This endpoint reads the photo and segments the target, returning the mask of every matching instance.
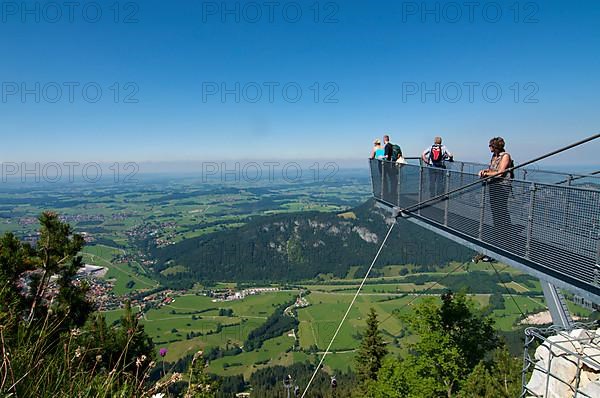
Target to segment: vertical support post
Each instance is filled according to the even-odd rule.
[[[398,206],[398,207],[402,207],[400,204],[401,186],[403,165],[399,164],[395,165],[398,169],[398,175],[397,194],[397,202],[394,204]]]
[[[571,202],[569,192],[565,195],[565,210],[562,214],[563,218],[563,225],[566,230],[569,226],[568,225],[568,220],[570,219],[571,207]],[[567,186],[571,186],[572,185],[573,175],[569,174],[567,180]]]
[[[385,194],[385,161],[383,160],[377,160],[381,163],[379,165],[381,168],[381,200],[385,201],[384,192]]]
[[[423,199],[423,166],[421,165],[419,169],[419,186],[418,199],[418,203],[421,203]],[[419,207],[418,210],[418,215],[421,215],[421,207]]]
[[[480,205],[480,217],[479,224],[478,239],[482,241],[483,241],[483,230],[485,217],[485,202],[487,183],[483,183],[482,185],[482,189]]]
[[[445,195],[444,217],[444,226],[448,226],[449,205],[450,197]],[[449,191],[450,183],[450,178],[451,174],[449,170],[445,170],[445,194],[447,195]]]
[[[554,325],[559,326],[566,330],[571,330],[573,322],[568,309],[564,298],[555,286],[544,280],[540,280],[546,303],[551,315]]]
[[[523,180],[526,180],[527,179],[527,175],[528,171],[525,169],[523,169]]]
[[[596,260],[595,269],[594,282],[596,285],[600,285],[600,237],[598,237],[597,242],[597,247]]]
[[[532,183],[530,187],[530,196],[528,213],[527,228],[526,237],[525,254],[525,258],[529,259],[530,253],[532,236],[533,228],[533,213],[535,200],[535,196],[537,188],[535,183]]]

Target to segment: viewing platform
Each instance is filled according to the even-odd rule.
[[[496,179],[478,183],[480,179],[477,173],[488,165],[464,162],[446,162],[446,169],[424,166],[419,158],[408,158],[408,164],[402,165],[380,160],[370,160],[373,194],[379,206],[474,250],[539,278],[547,298],[558,292],[554,287],[562,288],[600,305],[600,177],[545,171],[532,168],[515,170],[515,179]],[[559,311],[552,305],[563,306],[558,299],[548,304],[555,320],[556,312],[569,314],[566,309]],[[568,325],[569,320],[565,319],[558,324]],[[414,206],[433,198],[429,203]]]

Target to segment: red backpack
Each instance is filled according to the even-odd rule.
[[[444,165],[444,155],[445,155],[441,144],[434,144],[431,148],[429,154],[429,156],[430,164],[437,167],[440,167]]]

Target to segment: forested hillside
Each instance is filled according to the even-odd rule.
[[[153,257],[158,261],[156,268],[157,273],[175,265],[180,272],[185,266],[185,271],[169,275],[171,282],[178,283],[202,280],[261,281],[292,281],[316,277],[320,274],[331,273],[338,277],[344,277],[352,266],[368,267],[389,227],[384,214],[375,208],[371,200],[343,215],[331,213],[308,212],[257,217],[238,229],[217,232],[209,235],[183,241],[177,244],[162,248],[149,248]],[[466,249],[404,220],[400,220],[378,262],[378,266],[410,263],[426,267],[436,267],[451,261],[466,261],[473,255]]]

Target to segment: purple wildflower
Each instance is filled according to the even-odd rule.
[[[159,351],[159,353],[161,357],[165,357],[167,353],[168,350],[165,348],[161,348]]]

